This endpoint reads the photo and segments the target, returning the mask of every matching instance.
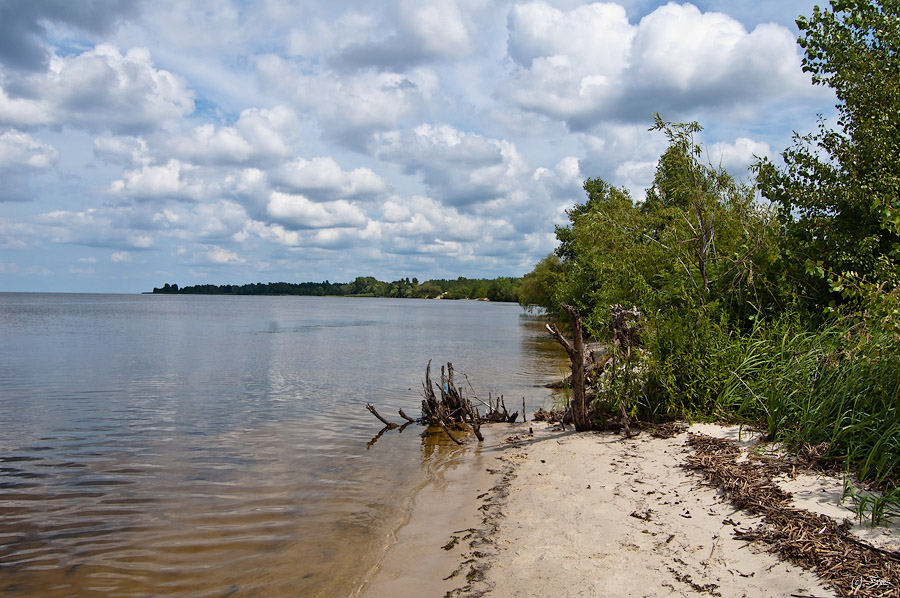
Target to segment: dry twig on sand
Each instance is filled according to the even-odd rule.
[[[900,594],[900,554],[873,547],[851,536],[845,523],[839,524],[829,517],[790,506],[791,497],[773,482],[774,478],[792,467],[773,459],[752,458],[740,463],[735,460],[742,451],[727,440],[691,433],[687,442],[697,452],[687,458],[687,467],[700,471],[711,484],[720,488],[735,506],[763,516],[763,524],[751,530],[736,530],[735,537],[746,541],[759,541],[786,560],[816,573],[831,584],[840,596],[863,596],[877,598],[897,598]]]

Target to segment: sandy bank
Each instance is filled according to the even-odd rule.
[[[686,433],[664,440],[645,433],[629,441],[613,434],[580,434],[569,431],[554,431],[540,423],[509,428],[492,427],[486,446],[473,453],[470,460],[447,469],[439,481],[420,492],[410,521],[397,535],[397,540],[362,595],[368,598],[457,595],[502,598],[517,596],[557,596],[651,597],[712,595],[754,598],[774,596],[828,597],[837,595],[826,582],[751,543],[734,539],[734,530],[754,527],[760,519],[729,505],[698,474],[681,467],[691,449],[685,445]],[[852,513],[840,505],[840,481],[804,476],[788,483],[798,505],[840,519]],[[855,529],[871,543],[896,551],[900,543],[900,532],[895,529]],[[738,440],[738,428],[695,427],[691,430]]]

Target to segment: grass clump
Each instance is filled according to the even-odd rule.
[[[758,322],[749,333],[739,334],[724,322],[702,321],[691,327],[680,321],[658,324],[649,339],[652,357],[647,385],[653,389],[646,417],[684,417],[696,420],[715,418],[743,422],[763,422],[770,439],[798,451],[815,447],[819,459],[837,469],[854,472],[861,482],[884,495],[848,492],[861,516],[871,517],[873,524],[900,515],[900,336],[892,328],[848,317],[835,319],[810,332],[799,317],[790,313],[771,322]]]

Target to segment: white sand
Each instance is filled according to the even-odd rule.
[[[514,427],[491,426],[487,444],[470,458],[472,467],[452,467],[440,481],[421,492],[409,523],[397,533],[397,541],[362,595],[367,598],[441,597],[453,588],[465,588],[455,595],[499,598],[533,596],[573,597],[578,596],[637,597],[718,595],[750,598],[778,596],[828,597],[836,595],[816,576],[733,537],[734,528],[751,528],[759,520],[724,503],[715,489],[702,485],[700,476],[681,467],[690,449],[684,446],[686,433],[670,439],[652,438],[647,432],[627,441],[616,435],[554,431],[541,423]],[[823,511],[839,520],[853,513],[840,505],[840,481],[807,477],[790,483],[790,491],[799,491],[798,506]],[[857,531],[891,549],[900,536],[896,528]],[[488,540],[478,540],[477,534],[448,551],[441,549],[457,531],[477,527]],[[692,431],[738,439],[738,429],[705,425]],[[520,439],[511,446],[502,440],[511,435]],[[456,570],[461,571],[454,578],[443,580]],[[485,468],[496,473],[485,478]]]

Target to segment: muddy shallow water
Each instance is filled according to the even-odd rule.
[[[423,437],[418,425],[376,436],[381,425],[363,408],[370,401],[392,420],[398,408],[417,414],[425,363],[453,361],[460,384],[468,380],[479,395],[502,393],[519,410],[524,396],[529,412],[550,401],[542,383],[557,378],[564,367],[560,352],[536,320],[524,316],[518,306],[472,302],[338,298],[0,294],[0,526],[0,589],[7,596],[334,596],[351,594],[384,551],[385,537],[406,519],[414,492],[425,485],[440,461],[458,450],[437,437]]]

